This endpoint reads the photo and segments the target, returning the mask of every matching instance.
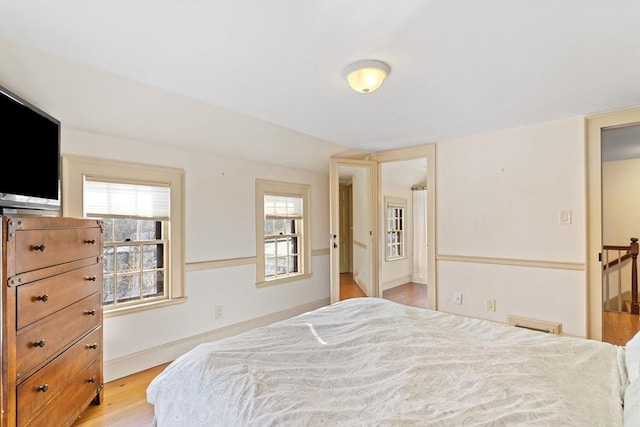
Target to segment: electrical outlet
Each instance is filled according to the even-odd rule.
[[[215,319],[218,320],[223,318],[223,305],[219,305],[215,306]]]
[[[455,292],[454,295],[454,304],[461,305],[462,303],[462,293],[460,292]]]
[[[487,299],[486,302],[486,307],[487,311],[491,312],[495,312],[496,310],[496,305],[495,307],[496,302],[495,299]]]

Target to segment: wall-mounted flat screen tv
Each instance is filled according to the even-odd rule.
[[[0,166],[0,211],[7,208],[48,210],[60,210],[60,121],[0,85],[0,137],[3,162]]]

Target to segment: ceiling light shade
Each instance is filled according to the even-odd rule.
[[[386,64],[380,61],[372,60],[361,60],[350,65],[345,69],[343,74],[351,88],[357,92],[366,94],[375,91],[380,87],[387,76],[390,72],[390,67]]]

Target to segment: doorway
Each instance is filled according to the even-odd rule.
[[[603,245],[603,184],[602,179],[603,163],[603,131],[633,125],[640,124],[640,108],[631,109],[595,115],[586,118],[587,132],[587,221],[587,255],[586,260],[588,339],[603,340],[603,310],[604,306],[603,287],[603,264],[601,260]]]
[[[381,233],[383,229],[379,218],[383,209],[384,197],[379,189],[382,184],[380,180],[381,165],[387,162],[421,159],[426,163],[427,186],[426,199],[426,234],[427,238],[426,251],[427,299],[426,308],[437,310],[436,240],[436,176],[435,143],[421,146],[372,154],[369,160],[330,159],[330,286],[331,304],[340,301],[340,265],[342,240],[340,236],[340,180],[346,183],[351,178],[351,200],[353,223],[351,248],[352,254],[352,269],[354,277],[358,274],[358,279],[367,278],[363,293],[371,297],[383,297],[382,283],[380,279],[382,265],[381,261],[384,256],[386,234]],[[356,175],[367,179],[357,179],[359,186],[352,180]]]
[[[330,244],[331,274],[330,286],[331,304],[341,300],[340,287],[341,277],[349,276],[349,284],[354,286],[353,291],[360,296],[378,296],[377,261],[377,229],[375,225],[377,220],[377,162],[365,160],[331,159],[330,170]]]

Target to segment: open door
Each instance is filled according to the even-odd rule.
[[[346,250],[351,252],[349,265],[354,280],[366,296],[379,296],[379,290],[377,268],[377,165],[376,161],[342,159],[331,159],[330,170],[330,257],[331,304],[340,301],[340,287],[341,257],[343,270],[345,266],[345,259],[340,254]],[[350,188],[349,197],[340,197],[341,193],[340,188],[341,184]],[[351,203],[348,208],[341,208],[341,203]],[[345,226],[344,222],[348,220],[347,215],[352,218],[351,223]]]
[[[588,288],[587,294],[588,334],[588,338],[602,341],[603,331],[603,265],[600,259],[603,247],[602,163],[602,134],[603,130],[640,123],[640,107],[630,109],[594,115],[586,118],[587,158],[587,245],[586,272]]]

